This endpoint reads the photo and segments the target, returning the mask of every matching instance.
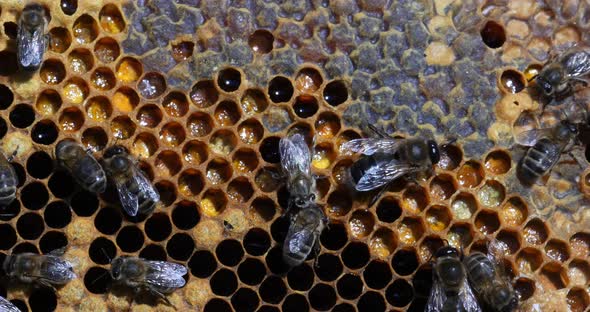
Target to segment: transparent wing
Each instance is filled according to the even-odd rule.
[[[133,166],[133,179],[139,188],[140,193],[144,194],[152,200],[152,201],[157,202],[160,200],[159,194],[155,188],[149,180],[137,166]]]
[[[9,301],[3,297],[0,296],[0,311],[5,312],[20,312],[20,309],[19,309],[13,304]]]
[[[42,61],[43,54],[45,47],[45,38],[43,32],[43,28],[37,29],[33,32],[30,32],[23,28],[26,27],[19,27],[18,40],[18,53],[19,61],[21,65],[27,67],[32,66],[37,67]]]
[[[279,145],[279,149],[282,167],[289,175],[293,175],[294,172],[302,172],[308,174],[309,176],[311,163],[311,154],[303,135],[296,133],[292,135],[281,139]]]
[[[463,282],[463,286],[460,291],[459,293],[459,297],[464,307],[467,312],[481,312],[481,309],[475,296],[470,285],[469,284],[467,278],[464,278]]]
[[[123,179],[115,179],[114,183],[118,192],[121,205],[127,214],[131,216],[136,216],[138,212],[139,205],[138,204],[138,197],[136,193],[132,191],[129,187],[130,183]]]
[[[356,185],[356,191],[369,191],[384,185],[393,180],[407,174],[419,171],[419,168],[408,164],[399,163],[398,161],[392,159],[392,161],[379,164],[372,167],[368,170],[365,173],[361,178]]]
[[[567,52],[564,56],[563,61],[563,65],[567,70],[569,77],[580,77],[585,75],[590,72],[590,54],[587,52],[578,48],[574,47],[573,50],[575,51]]]
[[[428,312],[438,312],[442,309],[444,302],[448,299],[444,292],[441,284],[437,277],[433,277],[433,282],[430,294],[427,303],[425,311]]]
[[[313,246],[315,242],[315,236],[312,231],[306,230],[300,230],[302,231],[297,231],[293,233],[289,233],[287,237],[288,242],[286,247],[288,252],[292,254],[297,254],[302,252],[302,247],[306,247]]]
[[[533,129],[517,133],[514,137],[516,143],[523,146],[532,146],[536,144],[538,140],[551,134],[552,129],[548,128],[543,129]]]
[[[163,261],[151,261],[145,260],[145,262],[149,267],[148,271],[146,274],[146,282],[155,286],[162,288],[179,288],[184,286],[186,282],[182,276],[186,275],[188,271],[187,268],[182,265],[174,263]]]
[[[508,273],[505,268],[503,261],[504,257],[510,254],[509,246],[505,243],[496,239],[492,239],[488,245],[488,251],[487,256],[490,260],[494,266],[495,272],[498,277],[505,282],[508,287],[512,287]]]
[[[340,150],[344,152],[348,150],[352,151],[356,153],[361,153],[365,155],[371,155],[377,152],[394,153],[399,147],[403,139],[385,138],[362,138],[360,139],[354,139],[345,143],[341,145]]]
[[[68,281],[76,278],[76,274],[73,271],[72,264],[65,260],[53,255],[43,255],[45,264],[42,268],[41,273],[42,277],[51,281],[58,283],[64,283]]]

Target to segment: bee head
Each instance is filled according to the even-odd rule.
[[[558,68],[550,67],[545,71],[538,75],[536,79],[538,84],[542,89],[545,94],[549,96],[553,94],[555,90],[554,86],[557,86],[561,84],[563,80],[563,76],[562,72]]]
[[[434,140],[429,140],[427,141],[429,156],[433,164],[435,164],[439,162],[440,158],[440,153],[438,145]]]
[[[55,150],[55,155],[60,159],[65,159],[70,158],[74,156],[76,151],[75,147],[75,143],[69,140],[62,140],[56,145]]]
[[[502,283],[497,285],[493,288],[493,292],[495,295],[492,300],[492,304],[498,307],[502,307],[500,311],[506,312],[510,311],[514,311],[518,304],[518,300],[514,292],[511,288],[507,287]]]
[[[31,4],[26,6],[23,10],[22,14],[22,18],[25,24],[29,26],[37,26],[43,23],[44,21],[45,10],[41,5],[37,4]]]
[[[121,273],[124,262],[124,259],[121,257],[114,259],[111,264],[111,275],[114,280],[119,280],[121,277]]]
[[[451,246],[445,246],[440,248],[439,248],[435,255],[436,258],[443,257],[447,256],[455,258],[459,258],[459,253],[457,249]]]
[[[113,157],[111,161],[111,169],[116,172],[121,172],[126,170],[129,166],[129,160],[125,157],[120,156],[116,155],[118,156]]]
[[[116,145],[109,147],[104,153],[104,158],[110,158],[117,155],[122,155],[127,153],[127,152],[126,148],[120,145]]]
[[[315,194],[309,194],[308,196],[302,195],[296,197],[295,201],[295,205],[301,208],[305,207],[310,204],[315,202],[316,198]]]

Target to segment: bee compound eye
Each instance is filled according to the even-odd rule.
[[[122,171],[126,169],[128,165],[128,161],[126,158],[122,157],[114,157],[112,160],[112,168],[117,171]]]
[[[435,141],[431,140],[429,140],[428,143],[429,152],[429,156],[433,164],[435,164],[439,162],[440,160],[440,153],[438,145]]]

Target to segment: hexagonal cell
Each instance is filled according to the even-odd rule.
[[[182,42],[172,43],[171,45],[172,51],[172,55],[173,57],[176,62],[181,62],[187,60],[192,57],[194,49],[195,44],[193,42],[187,41],[180,41]]]
[[[457,186],[456,182],[452,176],[447,174],[443,174],[433,177],[429,186],[431,198],[440,201],[444,201],[450,198],[457,190]]]
[[[241,81],[241,73],[237,69],[231,68],[227,68],[220,70],[217,76],[217,84],[219,88],[226,92],[231,92],[235,91],[240,87]]]
[[[120,87],[115,93],[112,98],[112,102],[115,108],[124,113],[128,113],[134,110],[138,105],[140,100],[138,94],[132,89],[128,87]]]
[[[556,261],[562,262],[562,263],[568,260],[570,256],[569,248],[566,242],[560,240],[554,239],[550,239],[547,243],[544,249],[547,256],[552,259]]]
[[[74,37],[79,44],[87,44],[93,42],[97,38],[99,31],[97,23],[91,16],[87,14],[83,14],[75,20],[72,30],[73,30]]]
[[[162,106],[167,114],[172,117],[181,117],[185,115],[188,111],[189,105],[188,101],[186,97],[182,92],[176,91],[172,91],[166,95],[162,101]]]
[[[260,29],[255,31],[249,36],[248,40],[248,44],[252,50],[252,51],[263,54],[269,53],[273,48],[274,38],[273,34],[269,31],[264,29]]]
[[[405,248],[397,251],[393,257],[391,261],[391,265],[396,273],[402,276],[410,275],[418,268],[419,262],[418,254],[414,248]]]
[[[579,232],[571,236],[569,241],[572,252],[572,255],[578,257],[582,258],[590,256],[590,233],[583,232]]]
[[[339,117],[335,114],[330,112],[325,112],[320,114],[317,119],[315,125],[316,134],[323,139],[331,139],[337,135],[341,128],[340,123]]]
[[[271,100],[275,103],[288,102],[293,97],[294,89],[290,79],[282,76],[276,76],[269,81],[268,88],[268,94]]]
[[[547,240],[548,236],[548,229],[544,222],[538,218],[534,218],[527,223],[523,230],[523,236],[525,240],[530,244],[537,245],[541,245]]]
[[[304,93],[310,93],[308,94],[314,93],[320,88],[323,82],[323,78],[319,71],[315,68],[307,67],[309,68],[304,68],[299,71],[296,76],[295,81],[295,87],[299,92]]]
[[[206,144],[200,141],[196,140],[192,140],[187,142],[184,146],[182,150],[182,154],[185,161],[190,164],[196,166],[201,164],[208,159],[208,149]]]
[[[108,98],[104,96],[95,96],[87,100],[85,106],[86,113],[89,118],[98,122],[103,122],[109,119],[112,113],[112,106]]]
[[[93,127],[85,130],[82,134],[81,141],[85,148],[89,149],[94,152],[97,152],[104,149],[107,145],[108,141],[108,137],[104,130],[100,127]]]
[[[396,248],[398,244],[397,239],[394,232],[390,229],[382,227],[377,229],[372,236],[369,242],[369,246],[371,254],[381,259],[385,259],[391,255]]]
[[[179,156],[176,152],[170,150],[166,150],[159,153],[156,158],[154,162],[155,167],[158,172],[163,176],[169,176],[171,177],[177,174],[182,168],[182,164],[181,160]]]
[[[352,235],[357,238],[363,238],[371,234],[373,230],[375,223],[374,217],[372,213],[367,210],[355,210],[352,214],[348,222],[349,228]]]
[[[501,208],[499,212],[500,217],[503,224],[509,226],[520,226],[528,217],[528,208],[524,201],[518,196],[514,196],[509,198],[506,202]]]
[[[205,108],[210,106],[216,103],[218,99],[219,95],[217,90],[212,80],[202,80],[194,84],[189,95],[193,103],[199,108]]]
[[[475,198],[472,194],[466,192],[462,192],[457,194],[452,201],[451,206],[451,210],[455,218],[462,220],[470,219],[473,214],[478,210],[478,204]]]
[[[227,204],[227,199],[224,191],[217,189],[208,189],[203,195],[200,204],[201,209],[204,214],[210,217],[214,217],[220,214],[225,208]]]
[[[377,205],[376,212],[378,220],[382,222],[391,223],[398,219],[402,215],[402,210],[399,204],[399,200],[397,198],[390,196],[381,199]]]
[[[88,95],[89,91],[88,85],[86,83],[82,78],[74,77],[66,81],[64,86],[62,90],[64,98],[74,104],[81,104],[85,100]]]
[[[232,158],[232,166],[237,174],[248,174],[254,172],[258,166],[259,162],[258,157],[255,151],[247,148],[242,148],[235,152]]]
[[[335,217],[344,216],[348,214],[352,207],[353,201],[350,192],[344,189],[340,188],[330,193],[327,200],[327,211],[329,215]]]
[[[590,305],[590,298],[587,291],[580,287],[576,287],[569,290],[569,291],[566,297],[568,305],[570,311],[575,312],[579,312],[586,311]]]
[[[191,168],[183,171],[180,175],[178,179],[178,189],[181,194],[187,197],[196,196],[202,191],[205,184],[205,182],[200,172],[200,171]]]
[[[470,245],[474,238],[475,234],[470,223],[457,223],[452,225],[447,235],[447,239],[450,245],[456,248],[463,248]]]
[[[580,285],[580,286],[588,284],[590,281],[590,265],[588,262],[581,259],[573,259],[568,266],[568,276],[570,280],[571,285]]]
[[[253,194],[254,190],[250,182],[247,178],[243,177],[238,177],[230,182],[227,188],[227,193],[226,193],[230,200],[240,203],[245,203],[249,201]]]
[[[402,197],[401,207],[406,210],[412,213],[416,214],[423,211],[429,203],[429,198],[427,193],[425,189],[421,187],[416,185],[412,185],[405,190]]]
[[[115,87],[116,81],[114,74],[109,68],[105,67],[100,67],[95,70],[91,75],[90,80],[93,87],[98,90],[105,91],[109,90]]]
[[[242,142],[246,144],[255,144],[259,142],[262,138],[264,134],[264,129],[262,125],[258,120],[252,118],[242,122],[238,127],[238,135]]]
[[[500,205],[504,201],[505,195],[505,189],[503,185],[497,181],[493,180],[489,180],[478,190],[477,195],[480,203],[484,206],[492,207],[496,207]]]
[[[419,248],[419,252],[420,258],[422,262],[428,262],[436,253],[441,247],[445,246],[445,242],[440,237],[436,236],[427,236],[422,241]]]
[[[270,222],[274,217],[276,213],[276,207],[274,201],[266,197],[258,197],[252,201],[249,211],[250,213],[254,213],[257,217],[261,218],[265,222]]]
[[[154,186],[155,186],[160,195],[161,202],[164,207],[169,206],[175,202],[177,197],[177,189],[175,185],[171,182],[166,180],[162,180],[157,182]],[[149,167],[149,164],[145,163],[146,167]],[[149,173],[142,169],[146,173],[149,177]]]
[[[484,178],[484,171],[482,166],[478,162],[474,161],[467,161],[458,171],[456,176],[458,180],[459,185],[465,187],[469,188],[473,188],[481,184]]]
[[[175,147],[181,145],[184,141],[186,137],[185,131],[182,125],[176,122],[169,122],[163,126],[159,133],[160,140],[171,147]]]
[[[205,136],[209,134],[213,128],[213,121],[209,114],[198,112],[194,112],[196,113],[191,114],[187,120],[186,126],[189,131],[189,134],[196,137],[200,137]]]
[[[46,89],[41,92],[38,96],[35,105],[36,110],[42,115],[48,116],[53,115],[59,110],[62,104],[62,100],[61,97],[57,91],[50,89]]]
[[[153,128],[159,125],[162,120],[163,116],[162,112],[158,106],[154,104],[147,104],[142,106],[141,106],[137,113],[136,118],[140,126],[145,127]]]
[[[103,30],[109,33],[116,34],[122,32],[125,28],[125,22],[123,17],[119,9],[116,5],[112,4],[107,4],[100,10],[99,15],[99,19],[101,26]]]
[[[48,145],[54,143],[58,136],[58,128],[51,120],[45,119],[36,123],[33,127],[31,133],[31,137],[34,142],[39,144]]]
[[[94,58],[92,54],[88,49],[82,48],[76,48],[69,53],[68,57],[69,69],[78,75],[82,75],[92,69],[94,65]]]
[[[65,78],[66,74],[65,67],[61,61],[57,59],[46,59],[43,63],[40,69],[39,73],[41,80],[45,83],[50,85],[54,85],[58,84]]]
[[[523,277],[519,277],[514,283],[514,289],[520,301],[524,301],[530,298],[534,295],[535,289],[536,291],[535,281],[532,280],[528,278]]]
[[[259,189],[263,192],[271,192],[276,191],[280,183],[278,179],[280,175],[278,168],[272,167],[265,167],[260,169],[257,173],[255,177],[255,182]]]
[[[426,219],[425,217],[426,222],[430,229],[436,232],[441,231],[445,229],[449,226],[452,216],[449,210],[446,206],[434,205],[427,209],[426,214]]]
[[[206,172],[206,176],[209,182],[215,185],[222,184],[226,182],[231,178],[232,174],[232,170],[231,166],[225,159],[221,158],[216,158],[211,160],[207,166]]]
[[[309,95],[301,95],[297,96],[293,105],[293,110],[298,117],[303,118],[307,118],[313,116],[317,112],[319,108],[317,99],[313,96]]]
[[[72,39],[70,34],[67,28],[61,27],[53,27],[49,32],[50,39],[48,47],[50,51],[57,53],[62,53],[66,51],[70,47]]]
[[[326,169],[330,167],[336,158],[337,156],[336,152],[335,152],[331,143],[321,143],[316,145],[313,151],[312,160],[312,166],[318,169]]]
[[[493,49],[499,48],[505,43],[506,39],[506,35],[505,30],[503,26],[494,21],[488,21],[481,30],[480,34],[484,43],[489,47]]]
[[[345,102],[348,98],[348,89],[344,81],[340,80],[335,80],[328,83],[324,88],[323,93],[323,97],[324,101],[330,105],[335,107]]]
[[[238,122],[241,117],[240,110],[235,102],[231,101],[224,101],[218,104],[214,112],[214,116],[216,121],[219,126],[231,126]]]
[[[151,72],[144,74],[143,78],[141,78],[137,84],[137,88],[141,96],[147,99],[154,99],[162,95],[166,90],[167,86],[165,78],[159,73],[155,72]]]
[[[265,96],[263,91],[256,89],[247,89],[244,94],[240,101],[240,105],[243,111],[247,115],[253,115],[259,113],[264,112],[268,106],[268,102]]]
[[[486,156],[484,166],[488,172],[496,175],[500,175],[505,173],[509,171],[511,167],[511,157],[506,151],[502,150],[497,150],[492,152],[491,152]]]
[[[417,242],[421,239],[424,233],[424,226],[419,218],[405,217],[397,226],[397,228],[400,242],[409,245],[415,244]]]
[[[516,231],[506,230],[502,230],[496,235],[496,239],[501,245],[505,251],[506,255],[511,255],[517,252],[521,247],[521,238],[520,233]]]
[[[523,249],[517,254],[516,259],[516,266],[519,271],[526,274],[529,274],[534,272],[542,265],[543,261],[542,253],[534,248],[528,247]]]
[[[136,59],[132,57],[123,57],[118,63],[116,67],[116,72],[115,74],[118,80],[124,83],[128,83],[137,81],[141,76],[143,72],[143,68],[141,63]]]
[[[546,291],[556,290],[565,288],[569,283],[569,279],[565,270],[560,263],[553,262],[546,264],[542,267],[538,281]]]
[[[475,227],[483,234],[486,235],[492,234],[497,231],[500,225],[500,221],[496,212],[489,210],[481,210],[477,215],[474,222]]]
[[[144,158],[148,158],[154,154],[158,149],[158,141],[156,137],[150,133],[146,132],[142,132],[137,135],[133,143],[132,148],[133,153],[139,157]]]
[[[525,78],[523,74],[517,70],[513,69],[507,69],[502,72],[500,76],[500,81],[499,85],[502,91],[506,93],[511,93],[513,94],[521,92],[526,86],[526,82]]]
[[[462,160],[463,154],[462,150],[458,147],[454,145],[450,144],[446,144],[439,147],[440,151],[440,159],[436,166],[446,170],[453,170],[457,168],[460,164]]]
[[[216,153],[221,155],[228,156],[235,148],[237,144],[237,139],[232,131],[226,130],[219,130],[212,134],[209,142],[209,146],[210,150]]]
[[[99,40],[95,43],[94,49],[94,53],[98,60],[103,63],[106,64],[113,62],[119,57],[120,53],[120,49],[118,44],[116,40],[112,38],[108,37],[104,37]]]
[[[65,132],[75,132],[79,130],[84,123],[85,119],[84,114],[76,107],[68,107],[61,112],[59,119],[59,125],[61,129]]]

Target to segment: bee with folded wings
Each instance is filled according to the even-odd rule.
[[[300,134],[296,133],[280,139],[279,149],[283,171],[287,178],[287,187],[290,194],[286,215],[290,218],[290,225],[283,246],[283,259],[291,268],[300,264],[314,251],[316,255],[320,248],[318,240],[321,233],[327,222],[327,218],[322,208],[316,203],[317,193],[315,179],[311,172],[311,154],[304,137]]]
[[[585,87],[589,84],[582,78],[590,73],[590,51],[578,46],[573,46],[543,68],[539,74],[535,78],[537,84],[546,96],[557,97],[570,94],[572,90],[574,82],[582,83]]]
[[[90,152],[85,150],[78,144],[73,141],[67,140],[62,140],[56,145],[55,152],[56,157],[60,165],[68,171],[82,188],[90,192],[97,193],[102,193],[106,190],[107,182],[105,172],[98,162]]]
[[[18,178],[16,173],[14,169],[10,163],[11,159],[7,159],[4,154],[0,151],[0,209],[5,207],[9,205],[13,202],[16,197],[16,194],[18,182]]]
[[[69,281],[77,277],[73,270],[72,264],[56,255],[55,254],[41,255],[30,253],[21,253],[23,254],[7,255],[3,263],[3,268],[9,278],[18,280],[24,283],[34,283],[52,288],[56,285],[64,285]]]
[[[45,33],[48,22],[46,17],[44,8],[38,4],[28,4],[23,10],[19,19],[19,22],[17,38],[17,55],[19,66],[26,71],[33,71],[39,68],[43,59],[44,54],[48,44],[47,37]]]
[[[5,298],[0,296],[0,311],[5,312],[20,312],[21,310],[19,309],[12,303]]]
[[[110,274],[114,282],[134,289],[136,293],[140,291],[146,291],[165,301],[168,305],[173,306],[165,295],[171,293],[175,290],[184,286],[186,282],[183,277],[188,271],[185,267],[179,264],[163,261],[152,261],[134,257],[127,256],[117,258],[112,261]]]

